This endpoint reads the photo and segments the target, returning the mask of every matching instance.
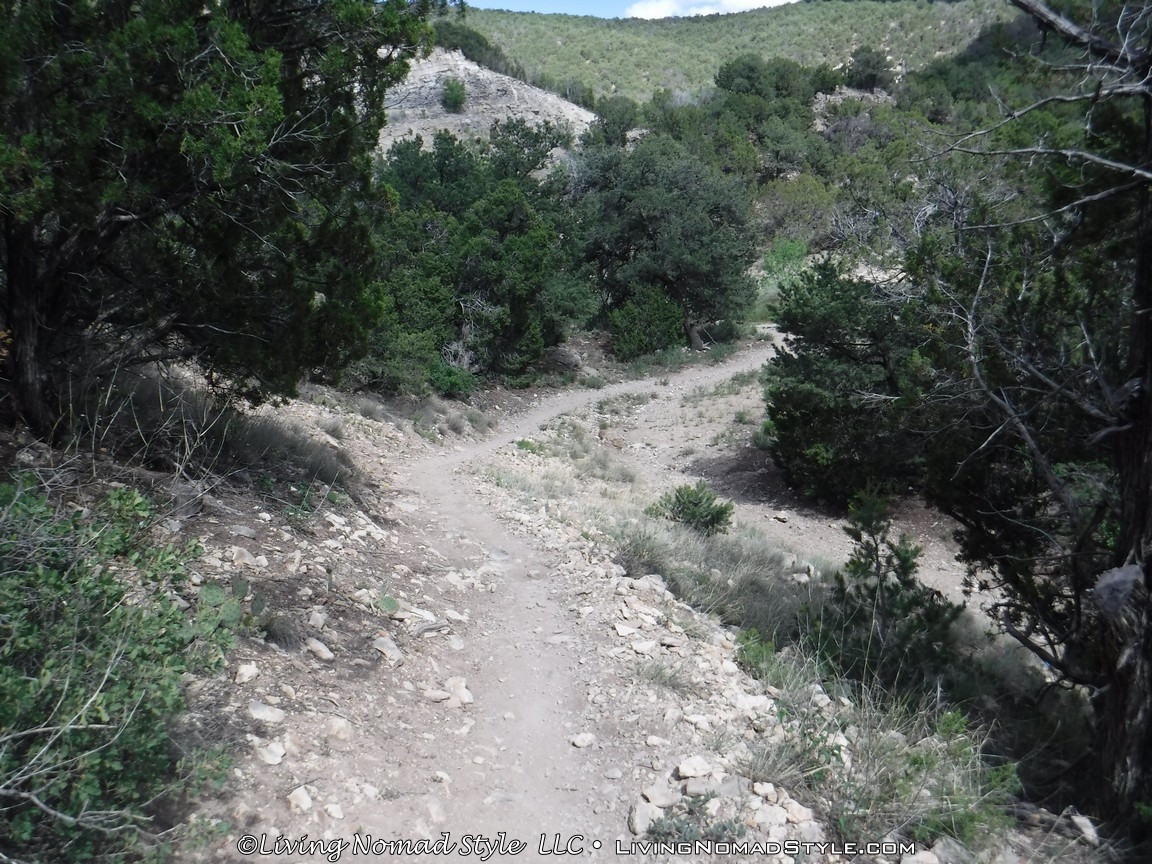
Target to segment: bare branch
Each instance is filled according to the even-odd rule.
[[[1094,55],[1119,66],[1142,72],[1148,72],[1152,67],[1152,56],[1147,51],[1136,48],[1127,43],[1118,44],[1086,30],[1067,18],[1059,14],[1037,0],[1009,0],[1010,3],[1037,21],[1041,26],[1058,34],[1070,43],[1084,48]]]

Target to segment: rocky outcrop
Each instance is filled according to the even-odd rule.
[[[518,118],[534,125],[547,121],[570,128],[575,136],[581,135],[594,119],[594,114],[553,94],[512,78],[484,68],[468,60],[458,51],[449,52],[438,49],[428,58],[413,64],[407,79],[389,93],[388,122],[381,134],[380,147],[386,151],[396,141],[421,136],[429,146],[436,131],[445,129],[463,141],[487,136],[494,121]],[[451,114],[441,104],[444,83],[450,80],[459,80],[464,84],[466,96],[463,111]]]

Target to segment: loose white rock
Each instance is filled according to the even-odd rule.
[[[381,653],[389,660],[392,665],[398,665],[404,661],[404,654],[391,637],[387,636],[380,636],[373,641],[372,647]]]
[[[778,806],[772,805],[768,805],[758,809],[753,816],[758,827],[767,828],[786,825],[788,821],[788,816],[787,811]]]
[[[352,723],[344,717],[329,716],[327,726],[327,736],[342,741],[349,741],[353,737],[354,729]]]
[[[701,756],[697,755],[684,760],[678,765],[677,770],[678,776],[682,779],[705,776],[711,774],[712,768],[710,764]]]
[[[279,765],[286,753],[286,748],[277,741],[273,741],[267,745],[256,748],[256,753],[259,759],[266,764],[271,765]]]
[[[805,822],[812,821],[814,817],[813,811],[793,800],[788,800],[784,805],[788,815],[788,820],[794,824],[799,824]]]
[[[249,713],[253,718],[264,722],[273,723],[279,723],[284,721],[287,715],[283,710],[266,704],[257,700],[251,700],[249,704]]]
[[[327,661],[334,659],[334,654],[324,643],[310,636],[306,641],[305,645],[317,658]]]
[[[252,662],[247,664],[241,664],[237,669],[234,679],[235,683],[240,684],[248,683],[253,680],[260,674],[258,666]]]
[[[308,792],[304,786],[300,786],[293,790],[287,797],[289,802],[293,808],[305,812],[309,811],[313,805],[312,799]]]
[[[900,860],[901,864],[939,864],[939,859],[937,855],[929,850],[921,850],[913,854],[906,854],[902,856]]]
[[[644,797],[653,805],[663,808],[670,807],[676,803],[681,796],[678,791],[672,789],[663,783],[657,783],[641,791]]]
[[[257,560],[255,556],[245,548],[235,545],[232,549],[232,560],[235,565],[242,566],[257,567]]]
[[[325,806],[325,812],[333,819],[341,820],[345,817],[341,805],[334,803],[330,803]]]
[[[466,679],[462,677],[454,677],[446,679],[445,686],[452,696],[462,704],[470,704],[474,702],[473,694],[466,688]]]
[[[591,733],[585,732],[574,735],[570,740],[570,742],[574,747],[582,749],[591,745],[595,741],[595,736]]]
[[[629,830],[635,835],[644,835],[653,821],[663,815],[662,811],[654,805],[646,801],[640,801],[633,804],[629,812],[628,823]]]

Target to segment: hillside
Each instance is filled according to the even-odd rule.
[[[963,49],[988,22],[1010,18],[1013,10],[1001,0],[964,0],[954,3],[930,3],[914,0],[895,2],[840,2],[801,3],[734,14],[657,20],[621,19],[469,9],[466,23],[524,66],[531,80],[547,77],[559,82],[576,81],[587,83],[599,93],[616,92],[644,101],[659,87],[693,94],[709,87],[719,65],[743,53],[754,52],[767,57],[787,57],[808,65],[845,63],[857,46],[870,44],[884,49],[900,68],[918,69],[937,57],[951,55]]]
[[[566,126],[577,136],[585,131],[595,117],[592,113],[555,95],[505,75],[485,69],[466,59],[458,52],[438,50],[427,59],[414,63],[406,79],[389,93],[388,121],[381,133],[381,146],[385,151],[395,141],[420,135],[428,146],[436,132],[444,128],[462,141],[487,135],[494,122],[520,118],[533,125],[549,121],[558,126]],[[455,113],[446,110],[441,102],[445,81],[454,80],[464,83],[466,97],[462,110]]]

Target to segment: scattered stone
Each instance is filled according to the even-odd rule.
[[[335,716],[329,716],[327,724],[327,733],[328,737],[343,741],[349,741],[353,738],[354,728],[351,722],[346,718]]]
[[[788,815],[789,821],[794,824],[798,824],[814,820],[813,811],[793,800],[788,800],[783,805]]]
[[[605,771],[603,776],[607,779],[612,780],[617,780],[622,778],[622,773],[621,769],[613,767],[615,768],[610,768]]]
[[[1084,840],[1092,847],[1098,847],[1100,844],[1100,838],[1094,826],[1089,818],[1077,813],[1069,817],[1074,826],[1079,830]]]
[[[404,662],[404,654],[394,641],[390,636],[385,635],[377,638],[372,642],[372,647],[384,655],[393,666],[397,666]]]
[[[256,664],[252,663],[242,664],[238,667],[234,677],[235,683],[240,684],[248,683],[256,678],[259,674],[259,669]]]
[[[245,548],[238,546],[232,546],[232,560],[233,564],[240,566],[257,567],[257,560],[255,556]]]
[[[444,702],[452,698],[452,694],[448,691],[437,689],[427,689],[424,693],[425,698],[433,702]]]
[[[304,786],[300,786],[293,790],[287,797],[289,802],[293,808],[305,812],[311,810],[313,803],[310,795]]]
[[[762,711],[766,710],[770,707],[771,701],[767,695],[754,695],[738,692],[733,694],[730,701],[733,706],[739,710],[744,711]]]
[[[452,697],[456,699],[461,704],[470,704],[474,702],[473,694],[466,688],[466,679],[462,677],[453,677],[446,680],[445,685]]]
[[[325,612],[317,610],[313,610],[310,615],[309,620],[309,626],[317,630],[322,630],[327,621],[327,615]]]
[[[310,636],[305,642],[305,646],[318,658],[322,660],[329,661],[334,659],[334,654],[324,643]]]
[[[677,775],[682,779],[711,775],[712,767],[702,756],[697,755],[684,760],[677,765]]]
[[[588,747],[595,741],[595,736],[591,733],[585,732],[574,735],[570,740],[570,742],[574,747],[582,749]]]
[[[700,797],[716,795],[716,786],[708,777],[693,777],[685,781],[683,789],[684,793],[687,797]]]
[[[240,536],[249,539],[255,539],[256,533],[254,529],[243,525],[232,525],[228,527],[228,531],[234,536]]]
[[[776,803],[778,794],[774,784],[768,783],[758,782],[753,784],[753,790],[754,794],[764,799],[770,803]]]
[[[287,715],[283,710],[266,704],[257,700],[252,700],[249,704],[249,713],[254,719],[269,723],[279,723],[284,721]]]
[[[654,820],[663,817],[661,809],[646,801],[639,801],[633,804],[629,812],[628,821],[629,830],[635,835],[642,835],[646,833]]]
[[[277,741],[274,741],[264,746],[256,747],[256,753],[259,759],[266,764],[271,765],[279,765],[286,753],[286,748]]]
[[[657,783],[641,791],[642,795],[652,804],[658,807],[663,808],[671,807],[679,800],[681,796],[679,792],[662,783]]]
[[[655,735],[649,735],[646,739],[646,745],[650,747],[663,747],[669,744],[668,740]]]
[[[932,848],[932,852],[936,855],[941,864],[976,864],[977,856],[953,838],[949,837],[942,837]]]
[[[770,828],[774,826],[783,826],[788,824],[788,816],[787,812],[784,808],[774,805],[767,805],[756,810],[754,815],[754,819],[758,827],[766,828]]]
[[[333,819],[341,820],[345,817],[342,808],[339,804],[330,803],[325,806],[325,812]]]
[[[800,839],[805,842],[814,843],[824,842],[826,838],[823,827],[817,821],[809,821],[799,824],[796,828],[796,832]],[[924,863],[929,864],[929,862]]]
[[[651,654],[658,646],[657,640],[641,640],[631,643],[632,650],[638,654],[645,655]]]

